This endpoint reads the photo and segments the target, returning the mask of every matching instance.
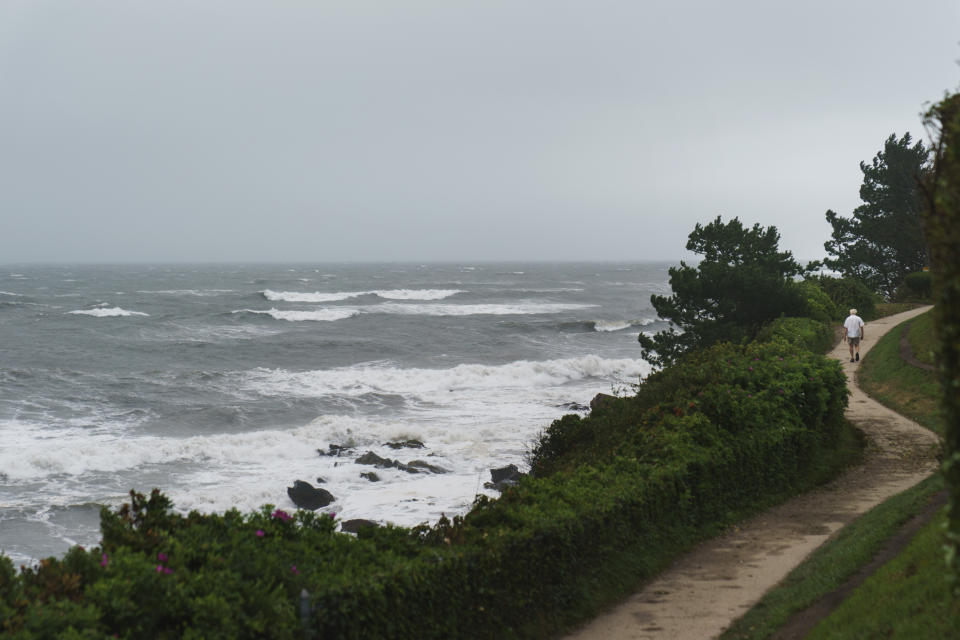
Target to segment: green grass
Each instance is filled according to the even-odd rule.
[[[875,507],[840,531],[837,536],[819,548],[785,578],[777,587],[766,594],[761,601],[735,623],[721,636],[722,640],[759,640],[767,638],[789,619],[791,615],[806,608],[839,587],[873,557],[888,539],[907,521],[926,507],[932,495],[944,487],[942,480],[936,475]]]
[[[909,640],[936,640],[960,637],[960,600],[949,597],[942,547],[946,513],[942,510],[914,539],[902,553],[875,573],[808,635],[807,640],[887,638]]]
[[[919,639],[960,637],[956,621],[960,615],[956,601],[951,601],[945,580],[942,544],[936,537],[942,516],[918,535],[913,545],[855,591],[857,607],[849,611],[846,603],[820,624],[817,638],[861,638],[892,637]],[[758,640],[769,637],[794,613],[800,611],[834,590],[870,560],[899,527],[926,506],[931,495],[943,487],[942,478],[935,476],[879,505],[846,527],[834,538],[815,552],[721,636],[725,640]],[[900,326],[893,329],[879,341],[860,364],[858,384],[880,402],[933,430],[940,430],[941,420],[937,398],[940,391],[934,373],[906,364],[899,355]],[[932,343],[931,314],[927,313],[914,320],[910,337],[918,350]],[[883,608],[882,624],[867,623],[877,617],[877,608]],[[899,597],[902,589],[911,590],[911,597]],[[894,565],[902,566],[899,573],[888,568]],[[882,586],[873,586],[877,579],[883,579]],[[859,594],[865,589],[870,589],[868,597]]]
[[[887,333],[871,350],[862,362],[857,374],[857,382],[865,392],[880,403],[936,432],[941,434],[942,418],[939,403],[940,386],[935,372],[918,368],[905,362],[899,355],[899,342],[904,326],[900,324]],[[914,319],[910,337],[920,344],[927,344],[929,339],[921,336],[925,330],[929,336],[930,312]]]
[[[885,317],[924,306],[924,303],[912,302],[891,302],[889,303],[878,303],[876,306],[876,313],[871,317],[866,320],[881,318]]]
[[[935,363],[934,354],[937,344],[935,337],[933,323],[933,314],[928,312],[915,319],[911,324],[908,336],[909,341],[915,358],[921,362],[933,365]]]

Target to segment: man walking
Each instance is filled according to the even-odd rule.
[[[864,322],[857,314],[856,308],[850,308],[848,317],[844,323],[844,339],[848,342],[851,362],[860,361],[859,350],[860,343],[864,336]]]

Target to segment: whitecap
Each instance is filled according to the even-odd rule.
[[[589,308],[597,306],[593,304],[555,303],[482,304],[406,304],[385,303],[365,308],[364,312],[371,312],[406,315],[453,316],[486,315],[526,315],[549,314]]]
[[[369,393],[394,394],[442,404],[450,403],[451,393],[460,391],[497,390],[537,389],[549,386],[560,386],[589,379],[634,378],[649,371],[649,365],[640,359],[606,359],[592,354],[583,357],[540,361],[521,360],[501,365],[463,364],[447,369],[401,368],[384,365],[365,365],[301,372],[265,369],[257,369],[247,373],[239,383],[239,387],[267,396],[319,397],[328,395],[357,396]]]
[[[269,310],[256,310],[246,309],[233,311],[233,313],[247,313],[268,315],[275,319],[294,322],[299,321],[336,321],[352,317],[359,313],[358,309],[340,308],[331,308],[308,311],[288,310],[280,310],[273,308]]]
[[[657,321],[653,319],[648,318],[646,319],[627,321],[617,320],[597,320],[593,323],[595,332],[615,332],[637,326],[647,326]]]
[[[231,293],[235,290],[227,289],[206,289],[202,290],[196,289],[173,289],[171,290],[139,290],[137,293],[165,295],[188,295],[200,297],[208,297],[217,296],[226,293]]]
[[[92,309],[71,311],[66,313],[76,315],[87,315],[97,317],[118,317],[141,316],[149,316],[149,314],[143,312],[131,311],[123,309],[119,307],[110,307],[98,306],[98,308]]]
[[[458,289],[394,289],[392,290],[379,290],[336,292],[298,292],[265,290],[261,294],[270,301],[317,303],[341,301],[362,296],[373,295],[386,299],[407,300],[435,300],[447,298],[463,292]]]

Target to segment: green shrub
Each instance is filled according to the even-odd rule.
[[[803,316],[820,322],[827,323],[843,315],[836,304],[816,281],[807,279],[796,284],[804,300]]]
[[[798,348],[807,350],[817,353],[825,353],[833,347],[834,334],[830,325],[810,318],[780,318],[767,325],[761,330],[756,339],[759,342],[767,342],[775,340],[781,340]]]
[[[898,289],[896,299],[899,301],[929,301],[933,295],[932,287],[933,281],[931,272],[916,272],[907,275],[902,284]]]
[[[835,314],[832,319],[841,320],[846,317],[850,308],[856,308],[860,316],[868,320],[876,317],[876,304],[882,302],[882,298],[857,279],[849,277],[839,278],[821,275],[807,279],[814,282],[825,292],[835,305]]]

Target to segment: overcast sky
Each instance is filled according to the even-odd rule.
[[[960,4],[957,0],[667,1],[548,0],[150,1],[3,0],[0,4],[0,262],[582,260],[678,259],[693,225],[721,215],[779,227],[782,246],[801,258],[822,258],[828,207],[846,215],[859,203],[860,161],[872,158],[890,133],[924,135],[918,113],[960,83]]]

